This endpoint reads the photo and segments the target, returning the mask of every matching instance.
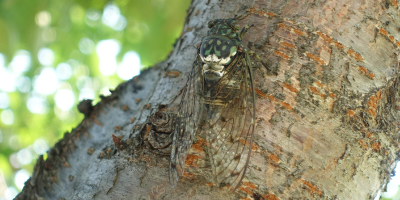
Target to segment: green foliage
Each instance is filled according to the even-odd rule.
[[[41,147],[52,146],[68,131],[77,126],[83,118],[83,114],[78,113],[76,108],[82,88],[91,88],[96,96],[95,102],[99,101],[98,97],[102,89],[107,88],[113,89],[124,80],[113,74],[107,76],[103,75],[99,69],[99,57],[96,51],[96,46],[101,40],[115,39],[120,46],[120,50],[116,57],[117,63],[121,62],[125,53],[129,51],[135,51],[140,57],[140,66],[150,66],[166,58],[174,43],[181,33],[184,20],[190,1],[180,0],[121,0],[109,1],[97,0],[79,1],[75,0],[69,1],[62,0],[52,1],[10,0],[0,2],[0,53],[5,59],[4,65],[0,62],[0,73],[4,73],[4,68],[14,74],[17,86],[21,77],[29,78],[30,82],[21,82],[29,89],[25,91],[18,86],[15,90],[6,91],[1,89],[5,83],[0,80],[0,93],[6,94],[9,102],[7,107],[0,108],[0,168],[3,173],[8,187],[12,186],[19,189],[14,176],[20,169],[26,169],[31,173]],[[49,94],[38,94],[34,87],[35,81],[42,72],[47,68],[57,69],[59,63],[68,63],[72,69],[72,76],[65,80],[58,79],[58,84],[55,90]],[[18,50],[26,50],[29,54],[31,59],[28,70],[18,73],[10,65]],[[55,94],[63,89],[73,92],[74,106],[69,110],[65,111],[56,106]],[[31,97],[37,97],[45,102],[44,114],[38,114],[29,109],[28,103]],[[114,9],[114,14],[120,12],[119,22],[112,25],[103,23],[102,18],[106,17],[105,8],[111,5]],[[54,54],[54,61],[47,65],[40,61],[38,54],[42,48],[49,48]],[[32,161],[25,163],[19,162],[17,158],[24,158],[22,149],[27,150],[32,154]],[[7,119],[13,123],[7,125]],[[11,112],[14,120],[9,117]]]

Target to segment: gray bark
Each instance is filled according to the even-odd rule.
[[[182,35],[176,43],[174,50],[167,59],[129,81],[120,85],[111,96],[103,98],[76,129],[69,133],[49,151],[47,161],[40,157],[35,167],[34,173],[17,199],[238,199],[371,199],[386,186],[398,158],[399,142],[400,87],[398,54],[400,43],[398,1],[305,0],[273,1],[208,1],[194,0],[189,8]],[[180,100],[180,93],[186,81],[196,55],[196,46],[207,33],[207,21],[217,18],[231,18],[235,15],[250,14],[240,22],[240,26],[254,24],[243,40],[245,46],[259,55],[264,65],[253,57],[257,102],[255,140],[248,170],[241,186],[234,192],[208,184],[213,180],[202,172],[207,169],[188,169],[188,174],[181,178],[176,188],[171,188],[168,182],[169,145],[168,136],[173,126],[173,117]]]

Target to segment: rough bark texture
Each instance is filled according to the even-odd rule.
[[[241,199],[372,199],[387,183],[398,158],[399,146],[400,95],[399,60],[400,38],[399,27],[400,21],[398,1],[307,0],[265,1],[213,1],[194,0],[189,9],[183,32],[168,59],[118,87],[110,97],[104,98],[75,130],[68,134],[50,150],[46,162],[40,157],[31,178],[17,199]],[[230,18],[236,15],[250,14],[240,24],[254,24],[243,40],[246,47],[260,56],[264,65],[253,59],[257,99],[257,122],[253,150],[247,173],[242,185],[234,192],[213,186],[201,167],[192,164],[174,189],[168,184],[169,138],[173,125],[173,116],[180,99],[180,92],[184,85],[196,54],[195,46],[207,33],[207,21],[217,18]],[[192,161],[200,158],[188,156]]]

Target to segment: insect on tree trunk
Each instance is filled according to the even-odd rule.
[[[84,121],[50,150],[47,159],[39,158],[32,176],[17,199],[239,199],[372,199],[385,187],[398,158],[399,142],[400,95],[398,90],[400,86],[398,53],[400,48],[399,13],[399,1],[371,1],[332,0],[318,1],[206,1],[194,0],[188,12],[183,31],[172,52],[166,60],[118,87],[110,97],[105,98],[86,114]],[[246,16],[238,22],[240,26],[253,25],[242,40],[244,48],[255,53],[250,54],[256,97],[255,129],[250,159],[245,176],[234,192],[225,187],[218,187],[214,183],[206,151],[207,145],[199,138],[195,139],[185,161],[185,171],[179,179],[176,186],[172,188],[169,182],[168,173],[172,134],[183,89],[197,55],[196,46],[208,32],[207,22],[214,19],[232,18],[236,15]]]

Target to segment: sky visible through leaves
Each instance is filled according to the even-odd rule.
[[[106,1],[102,0],[72,1],[59,0],[55,1],[9,0],[0,2],[0,200],[9,200],[19,193],[30,176],[39,155],[44,153],[68,132],[78,125],[84,115],[78,112],[76,106],[82,99],[94,99],[94,103],[100,101],[99,95],[107,95],[119,84],[139,74],[141,70],[165,59],[181,33],[187,10],[190,4],[190,0],[124,0]]]

